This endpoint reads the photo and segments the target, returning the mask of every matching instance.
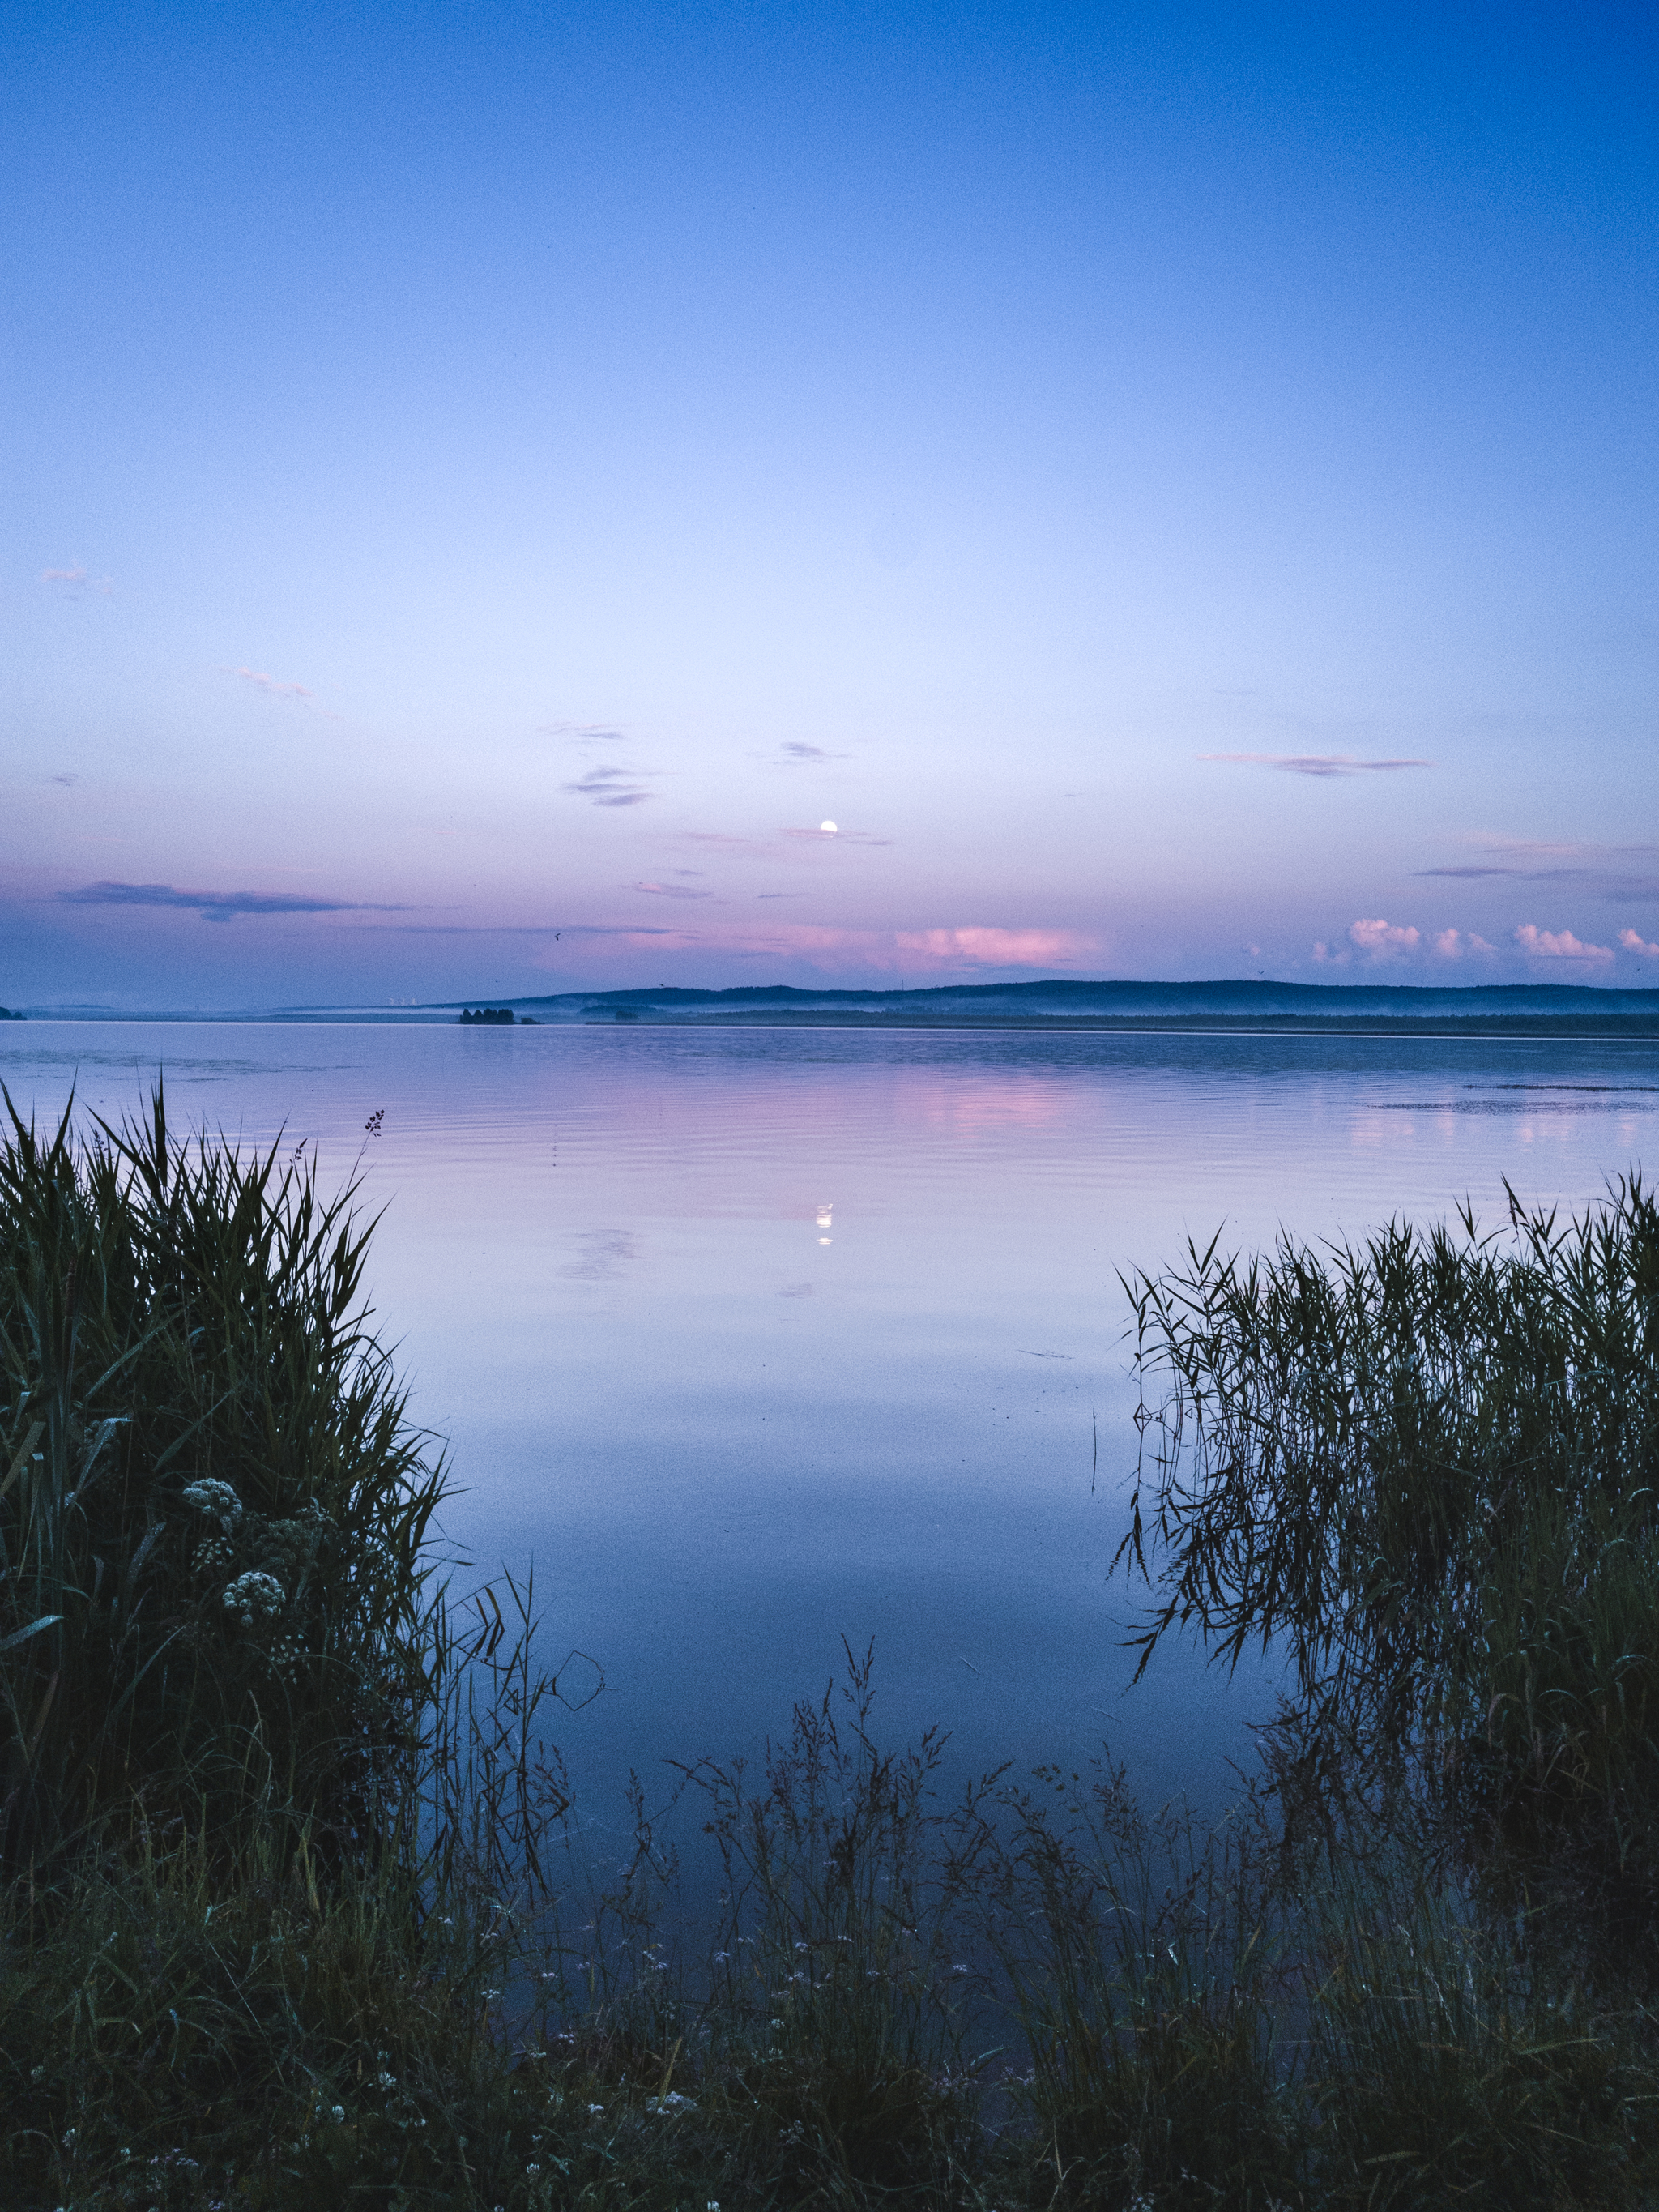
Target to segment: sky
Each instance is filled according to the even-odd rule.
[[[6,10],[0,115],[0,1003],[167,1008],[398,1003],[659,983],[894,984],[1072,976],[1659,984],[1657,18],[1650,7],[644,5],[37,5]]]

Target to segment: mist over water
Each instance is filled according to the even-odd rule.
[[[1659,1103],[1659,1048],[1649,1042],[654,1029],[39,1023],[0,1037],[0,1074],[22,1111],[56,1115],[74,1087],[82,1109],[118,1119],[165,1071],[171,1120],[314,1151],[328,1188],[361,1164],[366,1204],[384,1210],[370,1267],[378,1316],[422,1420],[448,1438],[458,1486],[447,1534],[482,1568],[534,1563],[550,1662],[577,1649],[602,1668],[608,1691],[559,1728],[587,1821],[621,1832],[627,1771],[665,1796],[668,1759],[755,1750],[841,1663],[841,1639],[877,1645],[878,1723],[889,1741],[936,1722],[952,1730],[955,1769],[1085,1759],[1109,1743],[1144,1795],[1221,1802],[1249,1719],[1272,1705],[1272,1669],[1252,1666],[1229,1682],[1178,1653],[1128,1695],[1130,1591],[1109,1577],[1135,1461],[1127,1304],[1117,1273],[1176,1260],[1189,1237],[1253,1248],[1276,1236],[1357,1235],[1391,1216],[1447,1217],[1466,1195],[1497,1226],[1507,1176],[1523,1200],[1577,1206],[1645,1153]]]

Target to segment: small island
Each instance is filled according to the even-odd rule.
[[[459,1017],[460,1025],[514,1025],[515,1016],[511,1007],[493,1007],[481,1006],[476,1009],[464,1008]]]

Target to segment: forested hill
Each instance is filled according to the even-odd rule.
[[[1659,991],[1534,983],[1453,988],[1380,983],[1304,984],[1244,980],[1179,982],[1054,980],[1024,983],[953,984],[906,990],[811,989],[787,986],[748,986],[712,990],[678,987],[578,993],[513,1000],[517,1008],[551,1020],[733,1021],[788,1024],[797,1021],[938,1023],[1079,1020],[1112,1023],[1340,1023],[1348,1024],[1538,1021],[1659,1028]]]

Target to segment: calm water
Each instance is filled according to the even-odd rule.
[[[1247,1718],[1271,1700],[1262,1671],[1224,1684],[1179,1654],[1126,1697],[1125,1593],[1107,1578],[1134,1453],[1121,1269],[1158,1262],[1224,1222],[1229,1242],[1360,1231],[1391,1214],[1445,1215],[1467,1194],[1496,1221],[1507,1176],[1524,1196],[1578,1203],[1647,1147],[1659,1093],[1654,1046],[1200,1037],[519,1028],[35,1024],[0,1035],[0,1072],[17,1101],[56,1112],[74,1082],[85,1107],[118,1116],[164,1064],[173,1118],[315,1147],[331,1182],[362,1154],[369,1198],[386,1208],[372,1266],[377,1305],[423,1420],[448,1437],[460,1486],[450,1528],[483,1565],[534,1560],[552,1660],[575,1646],[601,1663],[609,1690],[562,1729],[590,1820],[609,1826],[629,1766],[655,1778],[662,1758],[751,1748],[837,1666],[841,1639],[877,1643],[879,1720],[890,1738],[942,1721],[963,1765],[1079,1759],[1109,1741],[1145,1792],[1217,1799]]]

